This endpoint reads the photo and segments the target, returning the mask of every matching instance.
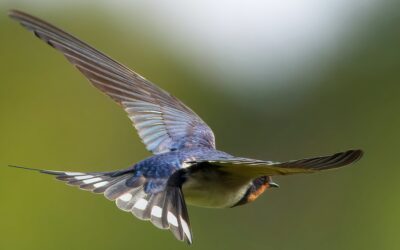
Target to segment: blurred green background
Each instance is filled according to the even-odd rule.
[[[217,210],[188,207],[194,234],[194,249],[400,249],[399,159],[396,155],[400,147],[400,69],[400,9],[397,1],[354,1],[352,7],[349,2],[334,10],[330,22],[346,32],[331,33],[328,25],[311,28],[312,33],[304,35],[298,47],[296,37],[288,35],[287,47],[272,46],[270,51],[283,51],[288,53],[270,53],[257,45],[258,35],[269,41],[267,34],[277,28],[272,24],[263,30],[263,23],[253,18],[252,8],[236,1],[222,1],[221,6],[193,4],[180,2],[153,4],[136,1],[89,1],[0,1],[0,166],[14,164],[45,169],[80,171],[102,171],[124,168],[150,155],[144,148],[124,112],[109,99],[96,90],[59,54],[9,19],[6,14],[8,9],[17,8],[41,17],[68,31],[127,65],[179,98],[192,108],[213,128],[219,149],[236,155],[271,160],[286,160],[328,154],[352,148],[365,149],[365,157],[352,167],[325,173],[274,178],[282,188],[268,191],[254,203],[233,209]],[[117,209],[115,205],[103,198],[56,182],[51,177],[5,167],[0,169],[0,249],[175,249],[186,249],[187,245],[175,240],[172,235]],[[161,26],[176,16],[169,8],[180,6],[186,22],[175,19],[176,26]],[[252,36],[253,41],[215,35],[219,29],[234,35]],[[217,8],[218,23],[200,21]],[[251,23],[244,23],[247,15],[265,33],[253,34]],[[289,26],[288,30],[300,34],[307,29],[300,21],[297,26]],[[320,37],[326,46],[313,48]],[[271,6],[257,7],[257,15],[263,16],[263,9]],[[324,10],[324,2],[315,7],[312,11]],[[291,5],[280,6],[280,15]],[[207,46],[215,38],[219,46]],[[340,17],[347,10],[346,20]],[[319,20],[311,19],[310,25]],[[244,68],[238,71],[241,62]]]

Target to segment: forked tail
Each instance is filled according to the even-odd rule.
[[[103,193],[106,198],[110,200],[115,201],[118,208],[124,211],[130,212],[139,219],[145,220],[149,220],[157,227],[163,229],[170,229],[176,238],[182,241],[184,240],[190,244],[192,243],[192,235],[190,227],[189,217],[181,188],[181,184],[178,178],[168,178],[164,179],[160,178],[158,181],[163,183],[158,192],[145,191],[148,184],[151,186],[151,180],[141,176],[135,176],[135,167],[111,172],[90,172],[86,173],[78,172],[70,172],[47,170],[10,165],[10,167],[34,171],[55,176],[59,180],[65,182],[70,185],[79,187],[84,190],[91,191],[95,193]]]

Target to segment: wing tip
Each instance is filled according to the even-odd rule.
[[[10,17],[12,17],[19,13],[20,11],[16,9],[10,9],[7,11],[7,15]]]
[[[363,157],[364,153],[365,152],[361,149],[352,149],[347,151],[351,157],[349,157],[348,162],[347,164],[354,163],[358,161]]]
[[[11,9],[7,11],[7,14],[10,18],[15,19],[20,18],[22,16],[30,16],[30,15],[22,11],[15,9]]]
[[[360,149],[355,149],[354,151],[358,153],[360,158],[364,155],[364,150]]]
[[[364,155],[364,151],[360,149],[349,149],[351,150],[344,151],[333,155],[328,158],[328,162],[323,162],[322,165],[317,164],[317,166],[315,166],[315,170],[323,170],[334,169],[343,167],[351,165],[355,163],[360,160],[363,156]],[[333,160],[332,162],[332,158],[333,156]]]
[[[349,166],[355,163],[361,159],[364,153],[364,151],[360,149],[351,149],[346,151],[345,151],[329,156],[324,160],[326,161],[316,163],[316,166],[311,167],[315,170],[325,170],[341,168],[347,166]]]

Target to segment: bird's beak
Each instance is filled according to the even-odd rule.
[[[272,181],[268,182],[269,186],[273,188],[279,188],[279,185],[276,183]]]

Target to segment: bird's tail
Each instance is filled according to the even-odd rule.
[[[121,170],[110,172],[69,172],[48,170],[9,165],[11,167],[34,171],[55,176],[55,178],[73,186],[96,193],[103,193],[106,198],[110,200],[115,201],[118,208],[124,211],[130,212],[139,219],[146,220],[150,220],[156,227],[164,229],[170,229],[176,238],[182,241],[184,240],[191,244],[192,240],[189,218],[186,206],[179,182],[180,178],[178,173],[172,176],[177,177],[170,180],[168,185],[164,184],[164,186],[160,192],[152,193],[146,193],[143,188],[149,181],[143,176],[135,176],[133,167]]]
[[[11,167],[20,169],[33,171],[41,173],[55,176],[57,179],[67,183],[67,184],[81,188],[81,189],[91,191],[95,193],[102,193],[109,187],[118,182],[122,180],[126,180],[132,176],[132,171],[127,170],[123,170],[108,172],[81,172],[61,171],[57,171],[41,169],[25,167],[24,166],[8,165]]]

